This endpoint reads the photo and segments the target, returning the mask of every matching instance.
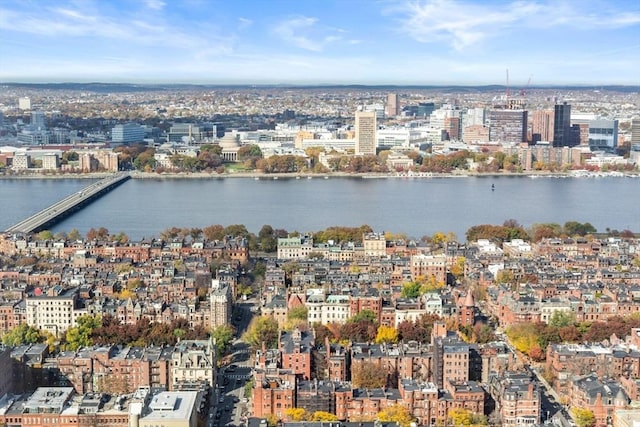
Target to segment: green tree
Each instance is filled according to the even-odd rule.
[[[404,298],[418,298],[420,295],[421,287],[422,285],[417,281],[411,281],[404,284],[402,288],[401,295]]]
[[[573,313],[557,310],[553,312],[553,313],[549,321],[549,326],[556,328],[560,328],[574,325],[575,321],[575,317]]]
[[[578,427],[592,427],[596,425],[596,420],[593,411],[589,409],[579,407],[575,407],[571,409],[572,415]]]
[[[299,306],[291,308],[287,313],[287,319],[292,320],[298,320],[307,321],[308,312],[308,308],[307,307],[302,305],[303,306]]]
[[[8,346],[16,346],[24,344],[28,344],[40,342],[42,338],[39,330],[24,323],[15,327],[2,336],[2,343]]]
[[[358,313],[347,320],[348,323],[356,323],[360,321],[368,321],[373,323],[377,323],[378,321],[376,314],[371,310],[367,309],[365,309],[358,312]]]
[[[583,236],[597,232],[597,230],[588,222],[584,223],[580,223],[575,221],[569,221],[564,224],[564,232],[569,236],[577,236],[575,235]]]
[[[215,341],[216,345],[216,353],[220,356],[227,354],[230,345],[233,340],[233,328],[229,325],[221,325],[211,330],[211,338]]]
[[[260,349],[263,342],[268,349],[277,347],[278,333],[278,323],[273,317],[267,316],[259,316],[252,319],[246,332],[243,334],[242,339],[250,345],[255,350]]]
[[[93,316],[85,315],[79,317],[77,320],[77,326],[68,329],[65,336],[66,346],[66,350],[76,350],[79,348],[93,345],[93,338],[92,340],[93,331],[101,326],[101,322],[100,318]]]
[[[53,233],[49,230],[43,230],[36,235],[36,238],[39,240],[44,240],[44,241],[48,240],[52,240],[54,237]]]

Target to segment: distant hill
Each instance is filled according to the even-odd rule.
[[[443,92],[493,92],[506,90],[505,85],[372,85],[360,85],[356,84],[346,85],[283,85],[273,85],[229,84],[225,85],[217,84],[145,84],[123,83],[103,83],[99,82],[83,83],[66,82],[62,83],[29,83],[7,82],[0,85],[10,87],[33,89],[56,90],[70,90],[100,93],[131,92],[171,91],[182,90],[188,91],[199,90],[226,89],[291,89],[308,90],[327,89],[358,90],[394,91],[407,90],[437,90]],[[527,90],[595,90],[630,93],[640,92],[640,86],[606,85],[600,86],[550,85],[548,86],[532,86]]]

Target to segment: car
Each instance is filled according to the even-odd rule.
[[[219,399],[219,403],[224,403],[225,398],[223,397],[225,396],[221,396]]]

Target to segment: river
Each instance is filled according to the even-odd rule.
[[[203,227],[213,224],[245,224],[249,231],[257,233],[264,223],[291,231],[317,231],[333,225],[355,226],[367,224],[377,231],[390,231],[418,238],[438,231],[453,232],[463,241],[467,228],[479,224],[500,224],[509,219],[515,219],[526,227],[543,222],[563,223],[572,220],[591,223],[601,232],[607,228],[640,232],[640,178],[623,177],[569,178],[487,177],[392,179],[332,178],[272,179],[231,178],[219,179],[132,179],[55,226],[52,231],[68,231],[76,227],[83,234],[92,227],[105,227],[112,233],[124,232],[134,239],[157,235],[168,227]],[[5,229],[41,209],[93,182],[85,179],[0,179],[0,229]]]

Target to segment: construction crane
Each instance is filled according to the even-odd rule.
[[[520,95],[521,97],[525,97],[530,85],[532,79],[532,75],[530,75],[526,84],[526,85],[522,90],[521,88]]]

